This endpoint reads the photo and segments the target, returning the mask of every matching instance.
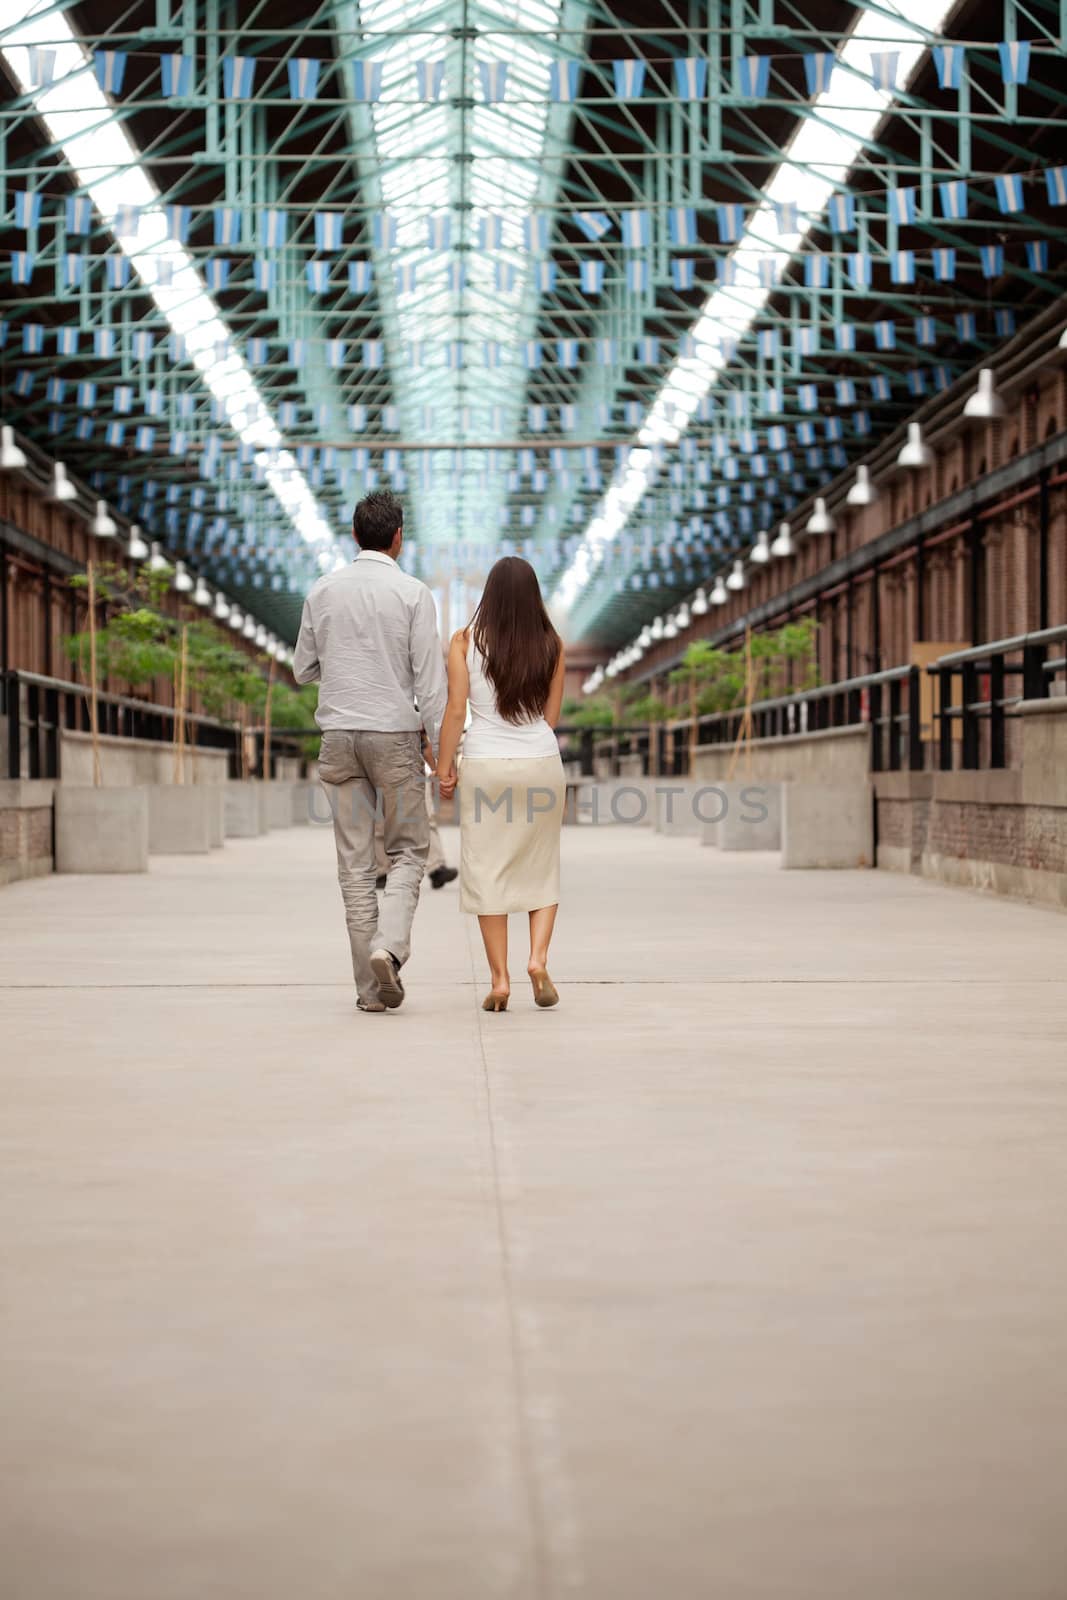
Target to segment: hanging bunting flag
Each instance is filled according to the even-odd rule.
[[[491,212],[479,219],[478,226],[479,249],[484,251],[503,247],[504,218],[502,214]]]
[[[832,195],[828,204],[828,223],[832,232],[837,233],[854,231],[855,225],[855,197],[850,193]]]
[[[397,238],[397,223],[396,218],[387,213],[375,213],[372,222],[372,234],[374,245],[377,250],[392,250],[396,248]]]
[[[483,346],[483,364],[488,369],[499,369],[502,364],[502,344],[498,341],[484,341]]]
[[[641,58],[614,60],[612,66],[615,96],[620,99],[636,99],[642,95],[647,69],[647,62]]]
[[[128,414],[132,411],[133,401],[133,388],[129,385],[121,384],[115,387],[113,398],[113,409],[120,414]]]
[[[370,369],[380,369],[384,363],[384,342],[380,340],[363,340],[362,345],[362,358],[364,367]]]
[[[367,293],[371,287],[373,279],[373,263],[368,260],[358,260],[348,263],[348,286],[350,294],[359,295]]]
[[[605,270],[605,265],[602,261],[594,260],[582,260],[580,264],[580,284],[584,293],[598,295],[602,292]]]
[[[84,281],[85,259],[82,255],[67,253],[63,259],[63,276],[64,286],[68,288],[80,287]]]
[[[487,103],[498,103],[504,100],[506,91],[508,68],[507,61],[478,61],[477,66],[483,100]]]
[[[549,63],[549,100],[558,103],[573,103],[577,98],[579,71],[579,62],[571,60],[563,61],[556,60]]]
[[[621,213],[620,228],[623,247],[630,250],[647,248],[651,243],[651,214],[644,210],[628,210]]]
[[[27,47],[27,75],[28,85],[32,88],[46,87],[52,84],[55,76],[56,54],[55,49],[32,45]]]
[[[943,217],[954,220],[965,219],[968,215],[968,186],[966,180],[955,180],[938,184],[939,198]]]
[[[544,260],[537,263],[536,275],[537,288],[543,293],[550,293],[554,291],[556,283],[557,268],[555,262],[550,260]]]
[[[668,213],[669,236],[672,244],[681,247],[694,246],[698,241],[696,210],[692,207],[671,207]]]
[[[275,289],[277,281],[277,262],[257,258],[253,264],[253,279],[256,290],[262,293],[270,293]]]
[[[935,46],[932,52],[937,73],[940,89],[960,89],[962,82],[962,74],[964,51],[962,45],[949,44]]]
[[[458,370],[464,366],[464,346],[462,341],[454,340],[447,343],[445,347],[445,363],[447,367]]]
[[[876,375],[870,379],[870,388],[873,399],[884,401],[891,399],[891,389],[889,377],[883,375]]]
[[[383,66],[382,61],[372,61],[356,60],[351,63],[352,73],[353,98],[359,102],[375,102],[380,99],[382,86]]]
[[[220,292],[226,289],[229,280],[230,268],[230,261],[225,258],[212,257],[205,263],[205,277],[209,290],[213,292]]]
[[[897,346],[895,321],[879,321],[874,324],[873,330],[876,349],[881,351],[894,350]]]
[[[323,254],[336,252],[343,249],[343,217],[339,212],[316,211],[314,215],[315,250]]]
[[[265,366],[269,359],[269,344],[266,338],[258,336],[249,340],[247,347],[247,357],[252,366],[259,367]]]
[[[683,101],[703,100],[706,92],[708,69],[708,60],[702,56],[692,58],[679,58],[674,61],[674,75],[677,97]]]
[[[870,53],[871,71],[871,80],[875,89],[892,94],[896,90],[899,61],[899,52],[880,52]]]
[[[88,196],[67,196],[65,207],[65,219],[67,234],[84,235],[91,233],[92,223],[92,203]]]
[[[799,232],[798,217],[798,205],[796,201],[775,202],[773,206],[778,234],[783,235],[795,234]]]
[[[768,92],[771,61],[769,56],[753,55],[746,55],[741,57],[737,64],[737,89],[740,96],[752,99],[765,99]]]
[[[326,261],[313,259],[306,262],[306,277],[309,290],[313,295],[327,292],[330,285],[330,264]]]
[[[807,53],[803,58],[808,97],[814,97],[823,93],[829,89],[836,60],[836,56],[832,53]]]
[[[253,57],[228,56],[223,59],[223,90],[225,98],[231,100],[242,100],[252,98],[254,91],[255,76],[257,61]]]
[[[856,252],[848,255],[848,265],[850,281],[855,289],[860,293],[870,291],[872,280],[872,260],[870,254],[865,252]]]
[[[918,396],[927,393],[926,373],[921,369],[912,369],[907,373],[908,391],[913,396]]]
[[[106,93],[117,95],[121,93],[127,61],[127,53],[119,51],[96,51],[93,56],[94,72],[100,88]]]
[[[995,311],[994,322],[996,334],[1002,338],[1012,337],[1016,331],[1016,315],[1013,309],[1007,308],[1000,308]]]
[[[642,258],[629,258],[626,263],[626,278],[628,290],[632,293],[637,294],[647,291],[650,285],[651,279],[649,262]]]
[[[887,191],[888,216],[896,225],[909,225],[915,223],[917,214],[917,187],[898,187]]]
[[[347,419],[350,430],[355,433],[360,433],[365,430],[367,421],[367,407],[362,404],[350,404],[347,408]],[[353,461],[354,466],[359,465]]]
[[[432,251],[441,251],[450,249],[452,220],[450,213],[445,212],[427,217],[427,248]]]
[[[830,280],[830,261],[828,257],[820,253],[816,253],[805,256],[805,284],[807,288],[822,289],[828,288]]]
[[[1045,175],[1048,200],[1051,205],[1062,205],[1067,204],[1067,167],[1061,166],[1047,169]]]
[[[820,348],[819,330],[817,325],[801,325],[795,329],[793,344],[794,352],[803,355],[810,355],[817,354]]]
[[[35,191],[18,190],[14,192],[14,206],[15,226],[23,231],[37,228],[41,220],[42,197],[40,193]]]
[[[695,285],[695,261],[691,258],[674,257],[671,262],[673,287],[677,290],[682,292],[692,289]]]
[[[775,287],[784,264],[783,258],[779,256],[763,256],[759,257],[757,265],[759,281],[762,287],[769,288]]]
[[[597,342],[598,360],[601,365],[609,366],[615,363],[617,356],[617,345],[615,340],[611,338],[599,338]],[[610,420],[610,415],[602,425],[607,426]]]
[[[853,406],[856,402],[856,392],[855,381],[850,378],[837,379],[835,386],[835,399],[837,404],[841,406]]]
[[[947,281],[954,281],[956,277],[956,250],[952,248],[935,248],[932,253],[932,263],[935,279],[942,282]]]
[[[1031,56],[1031,42],[1028,40],[1000,41],[998,49],[1001,71],[1003,80],[1006,85],[1024,85],[1028,82]]]
[[[524,342],[523,349],[523,365],[529,370],[534,370],[540,368],[542,364],[542,344],[538,339]]]
[[[109,421],[105,427],[105,441],[110,447],[118,448],[122,446],[125,438],[125,425],[117,422]]]
[[[516,286],[517,269],[512,263],[499,261],[494,264],[494,277],[495,287],[498,292],[505,293],[512,292]]]
[[[573,339],[559,339],[557,346],[557,358],[559,366],[566,369],[575,369],[579,366],[580,351],[579,340]]]
[[[443,91],[445,74],[445,59],[437,60],[422,60],[415,63],[416,77],[416,91],[417,99],[423,102],[435,102],[440,99]]]
[[[771,359],[778,353],[780,342],[780,337],[777,329],[760,329],[757,335],[757,353],[761,359]]]
[[[1023,210],[1024,202],[1023,179],[1020,173],[996,175],[994,183],[999,209],[1003,215]]]
[[[27,354],[37,354],[43,352],[44,334],[43,324],[28,323],[23,325],[22,336],[23,352]],[[54,398],[52,395],[45,398]]]
[[[32,252],[24,251],[15,251],[10,253],[11,271],[12,282],[17,285],[26,285],[32,281],[35,262],[35,257]]]
[[[188,242],[190,223],[190,207],[186,205],[179,205],[169,204],[164,207],[164,219],[169,238],[183,244]]]
[[[1041,273],[1048,271],[1050,257],[1048,240],[1032,240],[1025,243],[1027,265],[1031,271]]]
[[[97,396],[97,384],[93,381],[83,381],[78,383],[75,393],[76,403],[79,408],[90,410],[95,407]]]
[[[743,230],[745,213],[743,203],[728,203],[716,205],[716,216],[720,242],[736,242],[740,237]]]
[[[285,245],[287,238],[287,216],[284,210],[270,208],[261,213],[259,225],[261,247],[269,249],[279,249]]]
[[[126,203],[117,206],[113,222],[115,233],[128,238],[136,238],[139,231],[142,212],[140,206]]]
[[[736,283],[738,270],[737,263],[730,259],[720,259],[716,264],[716,279],[719,284],[725,286],[732,286]]]
[[[106,279],[109,288],[120,290],[128,285],[130,275],[130,264],[128,259],[124,254],[113,253],[106,256]]]
[[[611,220],[607,214],[597,211],[584,211],[572,213],[572,220],[590,242],[597,242],[609,232],[612,226]]]
[[[936,343],[936,321],[934,317],[926,315],[915,318],[914,323],[914,336],[917,344],[926,347],[933,347]]]
[[[214,220],[214,242],[216,246],[228,246],[241,245],[242,212],[234,207],[216,207],[213,214]]]
[[[890,259],[891,267],[891,281],[898,284],[911,284],[915,282],[915,251],[908,250],[893,252]]]
[[[110,359],[116,354],[115,331],[110,328],[96,328],[94,332],[93,342],[95,355],[102,359]]]
[[[450,292],[457,294],[462,292],[466,286],[466,264],[461,260],[452,259],[446,265],[446,283]]]
[[[162,91],[164,98],[186,98],[192,95],[194,90],[194,57],[182,54],[169,54],[160,57]]]
[[[302,101],[316,99],[322,63],[318,59],[295,57],[288,61],[288,79],[290,99]]]
[[[1002,275],[1004,270],[1004,249],[1002,245],[988,245],[980,248],[979,252],[982,272],[983,276],[988,279],[996,278]]]

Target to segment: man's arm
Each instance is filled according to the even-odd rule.
[[[416,701],[430,745],[436,753],[447,697],[447,691],[442,650],[432,598],[428,590],[422,587],[416,602],[411,621],[410,646]]]
[[[303,684],[321,680],[321,671],[308,600],[304,601],[301,625],[293,656],[293,672],[297,682]]]

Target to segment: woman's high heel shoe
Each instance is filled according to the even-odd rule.
[[[490,992],[484,999],[482,1003],[482,1011],[493,1012],[507,1012],[509,995],[500,995]]]
[[[531,981],[535,1003],[538,1007],[547,1008],[555,1006],[559,1001],[559,995],[545,968],[531,970],[529,974]]]

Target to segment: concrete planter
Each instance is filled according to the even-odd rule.
[[[728,851],[773,851],[781,848],[781,783],[747,778],[742,780],[722,780],[705,783],[699,789],[699,807],[702,820],[702,843]]]
[[[296,785],[287,780],[273,779],[262,784],[261,795],[264,819],[268,828],[273,829],[292,826],[293,820],[293,792]]]
[[[656,780],[654,829],[659,833],[675,836],[700,836],[705,827],[693,798],[705,786],[691,781],[681,781],[665,778]]]
[[[98,788],[58,784],[55,791],[55,866],[58,873],[130,873],[147,871],[149,850],[149,799],[145,788]]]
[[[147,786],[149,821],[149,854],[192,854],[207,853],[211,847],[213,816],[217,815],[217,805],[207,787],[192,785],[165,784]]]
[[[313,789],[317,787],[304,779],[293,783],[292,788],[292,809],[291,820],[294,825],[300,826],[307,825],[311,822],[313,814]]]
[[[661,780],[644,777],[584,781],[575,788],[574,812],[576,824],[588,826],[653,826],[656,813],[655,787]]]
[[[209,823],[209,840],[211,848],[221,848],[225,841],[225,785],[221,783],[211,783],[201,786],[208,809]]]
[[[782,836],[782,865],[786,868],[868,868],[874,865],[873,832],[873,794],[869,783],[824,787],[796,783],[784,785]]]
[[[260,785],[251,781],[227,781],[222,787],[224,791],[224,824],[226,837],[257,837],[266,830],[263,814]]]

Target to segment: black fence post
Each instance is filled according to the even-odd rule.
[[[989,684],[990,712],[990,767],[1003,768],[1005,764],[1006,746],[1006,724],[1004,700],[1005,672],[1005,662],[1003,654],[995,654],[990,659]]]
[[[913,772],[922,771],[924,764],[921,718],[921,682],[920,669],[916,666],[911,666],[908,676],[908,769]]]
[[[979,763],[979,718],[975,707],[978,695],[978,675],[976,663],[972,661],[964,661],[961,672],[962,692],[962,766],[964,770],[976,770]]]
[[[893,677],[889,684],[889,771],[900,771],[901,765],[901,680]]]
[[[20,778],[21,748],[21,689],[18,672],[11,672],[6,675],[7,690],[6,703],[8,726],[8,777],[16,780]]]
[[[871,729],[872,771],[879,772],[885,770],[884,763],[883,726],[882,719],[883,685],[879,682],[870,684],[869,699],[869,709]]]
[[[591,728],[582,729],[580,743],[580,757],[581,773],[583,777],[592,777],[594,772],[594,734]]]
[[[939,694],[938,716],[939,720],[939,766],[941,771],[953,771],[953,737],[952,720],[953,672],[952,667],[944,667],[938,672]]]

